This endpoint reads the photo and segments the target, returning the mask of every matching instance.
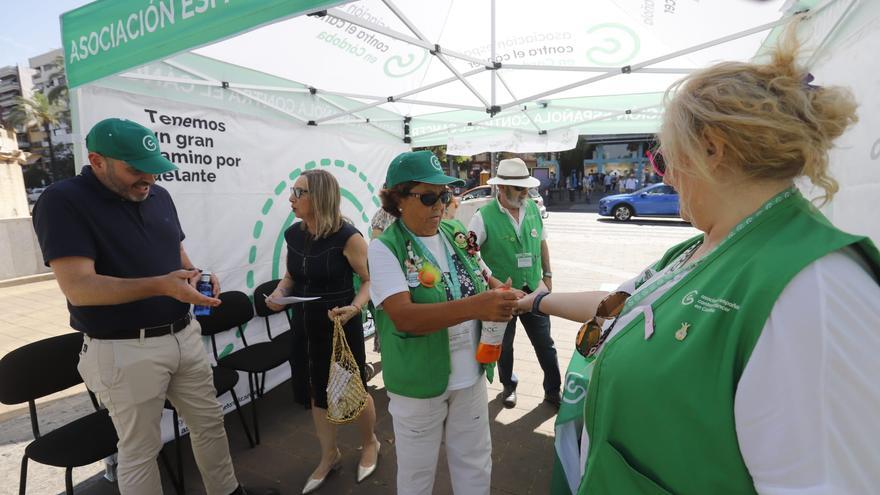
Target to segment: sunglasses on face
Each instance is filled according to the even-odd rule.
[[[662,177],[665,175],[666,169],[665,159],[662,154],[659,147],[653,150],[646,151],[646,155],[651,163],[652,167],[656,174]]]
[[[587,357],[593,356],[607,337],[613,327],[613,323],[605,332],[602,332],[602,324],[599,320],[612,320],[617,318],[630,294],[625,292],[618,291],[608,294],[599,304],[594,317],[582,325],[577,334],[576,339],[576,349],[582,356]]]
[[[297,187],[290,187],[290,192],[295,198],[299,199],[303,196],[302,195],[307,193],[310,192],[306,189],[301,188]]]
[[[520,186],[506,186],[513,189],[518,192],[521,192],[527,189],[526,187]]]
[[[422,193],[414,193],[410,192],[406,194],[409,196],[413,196],[419,198],[421,202],[424,206],[432,206],[436,204],[438,200],[444,205],[448,205],[452,200],[453,194],[447,190],[441,193],[432,192]]]

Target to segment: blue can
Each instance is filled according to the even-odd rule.
[[[209,297],[213,297],[213,285],[211,281],[211,273],[202,273],[196,287],[197,290],[202,294]],[[212,308],[211,306],[195,305],[192,313],[196,316],[206,316],[211,314]]]

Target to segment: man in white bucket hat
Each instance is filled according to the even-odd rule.
[[[519,158],[501,160],[495,177],[489,179],[488,184],[497,186],[496,199],[477,210],[470,223],[469,230],[475,233],[482,257],[496,278],[503,281],[511,278],[512,287],[528,292],[545,291],[552,289],[552,274],[550,270],[549,252],[542,220],[536,203],[529,197],[528,189],[539,185],[541,181],[531,176],[525,163]],[[561,380],[556,350],[550,331],[550,320],[546,314],[525,313],[511,319],[505,332],[499,364],[499,374],[504,390],[502,396],[504,406],[510,408],[515,406],[518,380],[513,371],[514,352],[513,347],[517,317],[521,321],[532,344],[544,374],[545,401],[559,408]]]

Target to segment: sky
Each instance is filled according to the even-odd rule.
[[[30,58],[57,48],[61,48],[60,29],[60,14],[91,2],[89,0],[0,0],[0,10],[3,14],[3,27],[0,31],[0,67],[19,63],[27,65]]]

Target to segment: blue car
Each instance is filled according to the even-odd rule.
[[[631,193],[606,196],[599,201],[599,214],[605,216],[611,216],[620,222],[629,220],[634,216],[663,216],[676,217],[680,215],[678,194],[671,186],[660,183],[651,185]]]

